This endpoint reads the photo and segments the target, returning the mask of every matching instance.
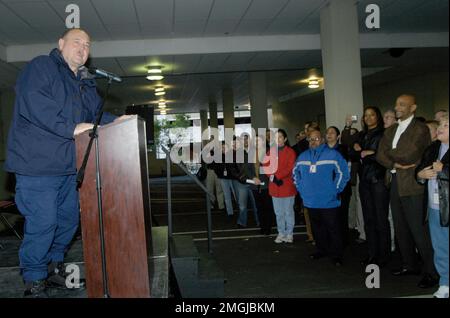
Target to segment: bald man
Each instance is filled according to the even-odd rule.
[[[77,229],[79,220],[79,204],[76,186],[76,165],[74,136],[92,128],[101,104],[101,97],[97,94],[95,80],[89,75],[84,65],[89,56],[91,40],[87,32],[81,29],[72,29],[65,32],[58,41],[58,46],[47,55],[34,58],[21,72],[16,83],[16,96],[13,117],[8,137],[5,170],[14,173],[16,177],[16,194],[15,199],[18,209],[25,218],[24,237],[19,253],[21,271],[25,286],[24,297],[47,297],[46,288],[50,286],[65,287],[65,269],[63,265],[64,254]],[[112,114],[104,113],[100,124],[106,124],[116,119]]]
[[[424,187],[415,181],[415,167],[420,162],[423,152],[431,142],[428,127],[414,117],[417,108],[415,96],[407,94],[403,94],[397,98],[395,108],[396,115],[398,122],[386,129],[380,142],[376,158],[379,163],[386,167],[390,183],[390,192],[391,206],[395,232],[402,260],[402,267],[393,271],[394,276],[419,275],[421,271],[415,249],[419,251],[423,264],[423,276],[417,285],[422,288],[430,288],[436,285],[438,281],[433,261],[433,254],[428,227],[424,223]]]

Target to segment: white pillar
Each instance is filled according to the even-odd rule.
[[[357,7],[357,2],[354,0],[330,0],[326,6],[320,11],[321,45],[323,67],[326,121],[327,126],[333,125],[339,127],[343,127],[346,115],[357,115],[359,120],[363,110],[363,102],[361,69]]]
[[[262,72],[249,72],[249,90],[251,110],[250,109],[251,117],[251,124],[256,133],[258,132],[258,128],[263,128],[267,129],[268,127],[267,99],[266,73]]]

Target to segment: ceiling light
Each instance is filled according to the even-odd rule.
[[[155,94],[156,96],[160,96],[165,95],[165,91],[160,91],[162,92],[155,92]]]
[[[155,92],[161,92],[165,90],[166,89],[162,86],[158,86],[155,88]]]
[[[166,113],[166,111],[165,110],[161,110],[160,113],[161,115],[165,115]]]
[[[308,87],[311,88],[319,88],[319,80],[315,79],[310,79],[308,82]]]
[[[166,107],[166,105],[161,103],[160,103],[158,107],[161,109],[165,109]]]
[[[165,77],[161,75],[150,75],[146,77],[148,80],[152,80],[153,82],[153,80],[158,81],[156,80],[161,80]]]
[[[148,69],[148,73],[151,74],[160,74],[162,73],[161,66],[149,66]]]

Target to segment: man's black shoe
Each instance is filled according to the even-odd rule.
[[[27,282],[25,285],[24,298],[49,298],[48,294],[46,292],[46,284],[45,280],[36,280],[38,281]]]
[[[325,255],[321,253],[317,252],[312,254],[311,255],[310,253],[309,258],[313,260],[317,260],[323,258]]]
[[[420,270],[412,270],[404,268],[400,268],[402,269],[398,269],[391,271],[392,275],[397,276],[401,276],[416,275],[420,275]]]
[[[433,277],[429,274],[425,274],[419,282],[418,285],[418,287],[423,288],[429,288],[433,287],[437,285],[439,281],[438,279]]]

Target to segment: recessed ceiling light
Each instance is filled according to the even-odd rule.
[[[165,77],[161,75],[150,75],[146,77],[149,81],[150,80],[154,81],[161,80]]]
[[[149,66],[148,69],[148,73],[151,74],[160,74],[162,73],[161,66]]]
[[[159,92],[155,92],[156,97],[157,96],[160,96],[165,95],[165,91],[161,91]]]

